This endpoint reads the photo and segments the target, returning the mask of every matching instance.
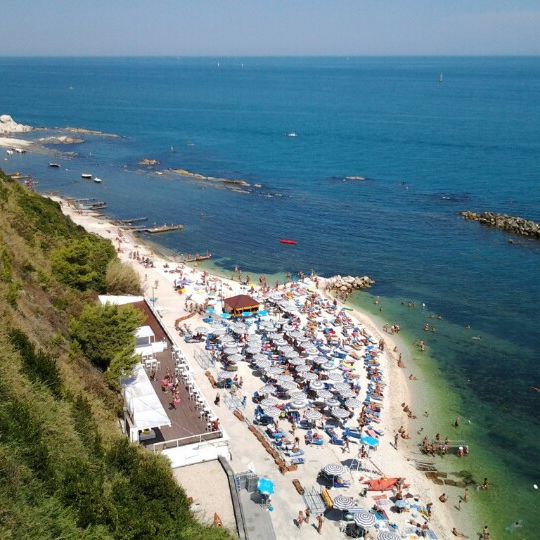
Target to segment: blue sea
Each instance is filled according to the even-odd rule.
[[[458,470],[470,470],[478,483],[487,475],[491,490],[474,494],[496,538],[535,538],[540,525],[536,484],[540,484],[540,427],[538,417],[540,394],[530,388],[540,386],[540,243],[468,222],[456,215],[462,210],[491,210],[540,221],[540,58],[230,58],[0,59],[0,114],[9,113],[19,122],[47,128],[73,126],[117,134],[118,138],[83,135],[84,144],[48,148],[77,155],[55,155],[63,169],[47,169],[51,156],[25,154],[1,162],[5,171],[31,172],[39,181],[39,189],[77,197],[96,197],[108,203],[107,213],[120,219],[148,215],[150,223],[183,222],[186,230],[158,238],[167,249],[187,253],[211,251],[214,265],[228,272],[237,265],[252,276],[314,270],[321,275],[369,275],[377,281],[371,292],[357,295],[356,304],[402,326],[407,340],[425,339],[429,349],[424,355],[414,352],[414,366],[449,405],[437,414],[443,433],[460,414],[464,425],[458,434],[471,446],[471,461],[451,463]],[[242,179],[250,185],[244,188],[192,179],[167,172],[171,167],[223,179]],[[101,186],[81,179],[81,172],[91,172],[104,180]],[[159,165],[148,169],[137,164],[142,158],[159,159]],[[297,240],[295,248],[279,244],[280,237]],[[426,321],[437,329],[428,335],[421,329]],[[51,135],[44,131],[28,135],[33,138]],[[523,528],[509,527],[521,519]]]

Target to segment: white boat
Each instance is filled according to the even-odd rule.
[[[14,151],[10,149],[9,149],[5,151],[7,152],[6,153],[9,155],[14,155]]]
[[[81,178],[86,179],[92,179],[92,177],[93,175],[89,173],[82,173],[81,176]]]
[[[50,162],[48,165],[49,167],[54,168],[60,168],[60,165],[57,163]]]
[[[97,177],[96,177],[93,179],[95,183],[102,183],[102,179],[101,179]]]
[[[14,149],[14,150],[16,153],[21,154],[26,153],[26,150],[22,148],[18,147],[17,147],[15,148]]]
[[[287,132],[287,137],[297,137],[297,133],[295,132],[289,132],[288,134]]]

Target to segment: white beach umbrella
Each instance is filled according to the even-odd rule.
[[[324,389],[317,390],[317,395],[319,399],[326,400],[333,399],[333,395],[330,391],[323,388]]]
[[[372,527],[376,524],[376,520],[375,516],[371,513],[367,511],[363,510],[358,510],[353,513],[353,517],[356,524],[365,529]]]
[[[240,354],[232,354],[227,356],[227,359],[232,362],[238,362],[242,360],[243,360],[244,357]]]
[[[282,411],[276,407],[272,406],[267,408],[263,408],[264,414],[274,419],[278,418],[281,414]]]
[[[350,387],[348,383],[340,382],[342,383],[338,383],[334,384],[334,390],[338,392],[347,391],[351,390],[350,389]]]
[[[309,410],[305,411],[304,416],[308,421],[313,422],[321,419],[323,414],[319,411],[312,409],[307,409]]]
[[[260,402],[260,404],[263,409],[266,408],[275,406],[278,402],[278,399],[274,397],[267,397]]]
[[[286,345],[280,345],[279,344],[278,349],[283,355],[293,352],[294,349],[289,345],[288,344]]]
[[[296,363],[295,365],[295,369],[297,373],[306,373],[310,371],[310,367],[306,365],[303,363],[300,364]]]
[[[208,327],[204,327],[200,326],[200,327],[195,328],[194,332],[195,334],[206,335],[208,334],[210,329]]]
[[[318,375],[314,373],[310,372],[301,372],[300,374],[303,379],[310,382],[310,383],[318,380]],[[302,368],[309,366],[298,366]],[[298,367],[297,370],[298,372]]]
[[[357,395],[355,393],[352,389],[348,388],[350,389],[340,391],[339,394],[342,398],[353,398]]]
[[[298,392],[294,392],[290,395],[290,399],[293,400],[303,400],[307,399],[306,394],[302,391],[296,391]]]
[[[249,355],[254,355],[261,352],[261,347],[250,346],[246,348],[246,353],[251,354]]]
[[[331,412],[334,417],[339,419],[343,419],[348,417],[350,416],[350,412],[340,407],[334,406],[336,407],[332,407]]]
[[[342,495],[340,494],[333,499],[333,508],[340,510],[347,510],[353,508],[355,504],[354,498],[349,496]]]
[[[279,382],[279,386],[287,391],[289,391],[297,389],[297,384],[293,382],[290,382],[286,381],[284,382]]]
[[[271,362],[269,359],[265,358],[266,359],[262,359],[255,361],[255,365],[260,369],[264,369],[272,367],[271,366]]]
[[[295,330],[293,331],[288,332],[289,337],[296,339],[304,337],[304,335],[302,332]]]
[[[323,365],[327,363],[329,361],[323,356],[320,356],[313,358],[312,362],[319,365]]]
[[[315,381],[310,382],[310,387],[314,390],[319,390],[324,389],[324,384],[323,382],[318,380],[313,380]]]
[[[288,346],[288,343],[282,338],[280,338],[273,341],[275,346],[282,347]]]
[[[294,380],[293,376],[291,375],[282,374],[277,377],[277,380],[281,382],[293,382]]]
[[[303,400],[294,400],[289,403],[289,407],[290,407],[297,410],[307,407],[309,404],[307,400],[305,399],[301,399]]]
[[[321,365],[321,369],[329,371],[330,370],[334,370],[335,368],[334,362],[330,361],[327,361],[327,362]]]
[[[331,464],[324,466],[323,470],[327,475],[332,476],[338,477],[343,475],[346,471],[346,467],[340,464],[336,463],[332,464]]]
[[[259,390],[258,391],[259,394],[265,395],[274,393],[276,391],[276,387],[273,385],[268,384],[264,386]]]
[[[339,400],[338,400],[333,397],[325,399],[325,404],[329,407],[339,407],[340,403]],[[348,412],[347,410],[347,414],[349,414]]]
[[[284,324],[282,327],[283,331],[288,332],[286,333],[293,332],[296,330],[295,326],[294,326],[290,324]]]
[[[305,365],[305,360],[299,357],[295,357],[291,358],[287,358],[288,363],[294,366],[298,366]]]
[[[380,531],[377,536],[377,540],[400,540],[400,536],[392,532],[388,531]]]
[[[346,398],[345,405],[346,407],[352,409],[359,408],[362,406],[362,402],[359,400],[355,398],[348,398],[347,400]]]
[[[271,366],[265,369],[266,373],[271,376],[275,376],[279,375],[283,373],[283,368],[282,368],[278,366]]]
[[[212,328],[210,333],[215,336],[222,336],[226,334],[227,330],[225,327],[221,326],[217,326]]]
[[[223,352],[227,355],[238,354],[239,352],[239,348],[236,346],[228,346],[223,349]]]
[[[328,379],[334,383],[343,383],[344,379],[342,373],[337,371],[333,371],[328,374]]]
[[[318,350],[317,348],[311,345],[307,345],[309,346],[304,347],[304,352],[309,355],[317,355],[319,351]]]
[[[252,358],[255,361],[262,359],[267,359],[268,357],[268,356],[262,353],[258,352],[259,353],[254,354]]]

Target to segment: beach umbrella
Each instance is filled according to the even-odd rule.
[[[349,417],[350,413],[349,411],[340,407],[332,407],[331,412],[334,417],[339,419],[343,419]]]
[[[240,354],[232,354],[227,356],[228,361],[233,362],[238,362],[242,360],[243,360],[243,356]]]
[[[283,298],[283,297],[282,293],[276,292],[275,292],[268,295],[268,299],[274,302],[278,302],[282,300]]]
[[[283,335],[280,333],[274,332],[270,332],[267,337],[273,340],[277,340],[282,339]]]
[[[318,350],[317,348],[311,345],[310,346],[304,347],[304,352],[309,355],[317,355],[319,351]]]
[[[239,349],[236,345],[234,346],[228,346],[223,349],[223,352],[227,355],[237,354],[239,353]]]
[[[268,312],[264,310],[262,310],[258,312],[258,316],[260,317],[264,317],[268,316]]]
[[[231,315],[227,313],[223,313],[220,315],[221,319],[227,320],[231,318]]]
[[[296,372],[300,374],[301,373],[306,373],[310,371],[310,367],[304,364],[296,364],[295,367]],[[315,375],[314,373],[315,377],[318,377]]]
[[[305,360],[299,357],[294,357],[296,358],[287,358],[287,362],[292,365],[294,366],[298,366],[305,365]]]
[[[345,402],[345,406],[352,409],[358,408],[362,406],[362,402],[359,400],[355,398],[347,398]]]
[[[250,346],[246,348],[246,353],[253,355],[261,352],[261,348],[259,347],[254,346]]]
[[[353,497],[345,496],[340,494],[333,499],[333,508],[340,510],[347,510],[353,508],[355,502]]]
[[[321,368],[324,370],[334,370],[335,368],[334,362],[332,361],[328,361],[321,365]]]
[[[363,510],[358,510],[353,513],[353,518],[355,523],[361,527],[365,529],[369,528],[374,526],[376,522],[375,516],[371,513],[367,511]]]
[[[280,345],[279,344],[278,349],[283,355],[287,354],[291,352],[293,352],[294,349],[289,345]]]
[[[292,359],[299,358],[300,356],[300,354],[295,350],[290,350],[292,351],[288,351],[285,353],[285,357],[288,359]],[[304,359],[302,359],[302,362],[304,362]]]
[[[298,400],[294,400],[289,403],[289,407],[293,408],[294,409],[300,409],[304,408],[308,406],[308,402],[305,398],[304,399]]]
[[[283,347],[288,346],[286,341],[282,338],[280,338],[274,340],[274,345],[278,346],[279,347]]]
[[[335,383],[339,383],[346,384],[344,383],[343,382],[343,377],[342,373],[334,371],[328,374],[328,379],[333,382]]]
[[[195,334],[206,335],[209,333],[209,328],[200,326],[202,327],[197,327],[194,331]]]
[[[215,336],[223,336],[225,335],[227,331],[225,327],[223,326],[218,326],[213,328],[212,328],[210,333]]]
[[[269,359],[265,358],[266,359],[261,359],[256,361],[255,364],[258,368],[263,369],[269,368],[271,366],[271,362]]]
[[[323,382],[318,380],[315,380],[310,383],[310,387],[314,390],[319,390],[324,389],[325,386]]]
[[[215,312],[215,308],[213,307],[208,307],[206,310],[207,313],[209,314],[213,314]]]
[[[257,353],[253,355],[253,360],[256,361],[262,359],[267,359],[268,357],[264,354],[260,352]]]
[[[284,324],[282,328],[283,330],[284,331],[288,333],[290,332],[294,332],[296,330],[294,325],[288,324]]]
[[[279,382],[279,386],[287,391],[289,391],[297,389],[297,384],[293,382],[290,382],[286,381],[284,382]]]
[[[328,361],[325,357],[321,356],[318,356],[312,360],[314,364],[322,365],[326,364]]]
[[[351,389],[349,387],[349,389],[341,391],[339,394],[342,398],[353,398],[356,396],[355,392]]]
[[[293,376],[291,375],[282,374],[277,377],[277,380],[281,382],[293,382],[294,380]]]
[[[243,324],[236,324],[238,325],[231,326],[232,331],[237,334],[242,334],[247,333],[247,327]]]
[[[330,407],[339,407],[340,402],[336,399],[333,397],[329,398],[326,398],[325,401],[326,405]]]
[[[373,437],[367,436],[362,436],[360,439],[361,443],[367,445],[372,448],[376,448],[379,444],[379,440]]]
[[[300,345],[307,344],[305,343],[310,343],[310,342],[309,338],[303,335],[300,337],[296,338],[296,342]]]
[[[271,495],[275,492],[275,488],[274,484],[270,479],[266,478],[260,478],[257,484],[257,488],[260,493],[264,495]]]
[[[305,400],[306,398],[306,396],[304,392],[302,391],[298,391],[291,394],[290,397],[293,400]]]
[[[394,506],[400,509],[404,509],[408,507],[408,505],[407,501],[403,500],[396,500]]]
[[[260,402],[261,407],[263,408],[272,407],[276,405],[278,403],[278,399],[274,397],[267,397]]]
[[[311,383],[318,380],[318,378],[317,374],[310,372],[301,372],[301,376],[302,376],[304,380],[308,381]],[[309,366],[298,366],[302,368],[306,368]],[[298,372],[298,367],[297,370]]]
[[[323,388],[324,389],[317,390],[317,394],[318,398],[325,400],[328,400],[333,399],[333,395],[330,391]]]
[[[348,383],[340,382],[342,383],[338,383],[334,384],[334,390],[338,392],[351,390],[350,389],[350,387]]]
[[[294,339],[296,339],[304,337],[303,333],[299,331],[291,331],[287,334]]]
[[[400,536],[392,532],[388,531],[380,531],[377,536],[377,540],[400,540]]]
[[[283,368],[282,368],[278,366],[270,366],[265,370],[267,374],[271,376],[275,376],[279,375],[283,373]]]
[[[338,477],[343,475],[346,471],[346,467],[340,464],[336,463],[335,464],[331,464],[327,465],[323,468],[323,472],[328,475],[331,476]]]
[[[259,394],[263,394],[265,395],[274,393],[276,391],[276,387],[273,385],[268,384],[264,386],[259,390],[258,391]]]
[[[242,312],[241,314],[243,318],[247,318],[252,316],[253,314],[251,312],[245,311],[247,312]]]
[[[280,416],[282,411],[276,407],[272,406],[267,408],[263,408],[264,413],[265,415],[270,417],[271,418],[276,419]]]
[[[316,410],[310,409],[308,409],[304,414],[304,416],[308,421],[313,422],[321,419],[322,417],[322,413]]]

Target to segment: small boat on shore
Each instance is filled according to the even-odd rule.
[[[8,149],[7,151],[6,149],[6,154],[12,156],[10,155],[14,155],[14,151],[12,149]]]
[[[60,168],[60,165],[57,163],[50,162],[49,164],[48,162],[48,167],[53,168]]]
[[[286,239],[281,239],[278,241],[282,244],[287,245],[297,245],[297,241]]]
[[[148,218],[146,217],[138,217],[140,218],[125,219],[116,221],[120,224],[129,225],[140,222],[147,221]]]
[[[208,254],[202,255],[197,254],[194,256],[189,255],[185,258],[184,258],[182,262],[185,263],[199,262],[202,261],[209,260],[213,257],[210,253],[206,253]]]
[[[93,180],[94,182],[100,184],[98,183],[102,183],[102,179],[97,177],[96,176]]]
[[[182,230],[185,226],[181,224],[170,224],[172,225],[163,224],[165,225],[146,228],[140,228],[136,229],[136,232],[144,232],[152,234],[164,233],[173,231]]]
[[[82,173],[81,176],[81,178],[86,179],[92,179],[92,177],[93,175],[89,173]]]

